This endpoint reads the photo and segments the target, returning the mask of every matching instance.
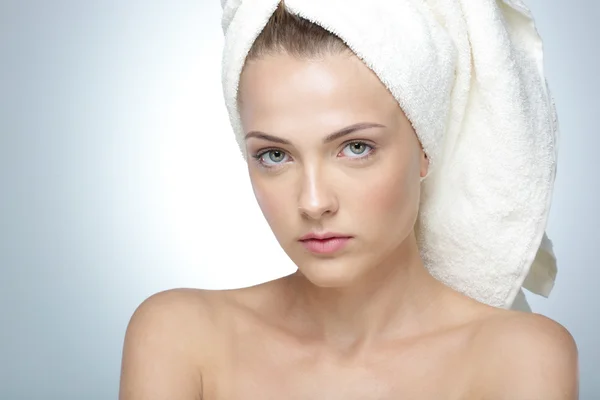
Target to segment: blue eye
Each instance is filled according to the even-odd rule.
[[[373,147],[364,142],[360,141],[355,141],[347,144],[348,145],[343,148],[345,149],[349,148],[352,154],[360,157],[354,157],[350,156],[350,158],[360,158],[366,154],[368,154],[367,153],[366,149],[369,148],[373,149]]]
[[[265,149],[253,155],[252,156],[261,167],[268,168],[275,168],[284,164],[286,161],[287,152],[279,149]],[[363,161],[369,159],[372,154],[374,153],[375,147],[363,141],[354,141],[346,143],[341,153],[345,153],[344,157],[358,161]],[[350,150],[350,153],[345,152],[346,148]]]
[[[275,165],[279,165],[285,156],[285,152],[281,150],[274,149],[270,149],[259,153],[253,156],[262,165],[269,167]],[[264,160],[264,155],[268,156],[266,158],[275,163],[271,164]]]

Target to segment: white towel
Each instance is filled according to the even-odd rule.
[[[519,295],[519,309],[528,309],[521,287],[548,297],[556,276],[556,260],[545,232],[556,173],[558,126],[555,109],[544,75],[542,43],[530,12],[520,0],[286,0],[287,9],[338,35],[390,90],[411,122],[430,160],[428,176],[422,183],[418,241],[425,265],[434,276],[451,287],[481,302],[508,309]],[[277,6],[279,0],[222,0],[225,41],[223,53],[223,90],[233,129],[243,155],[247,157],[236,99],[240,74],[248,51]]]

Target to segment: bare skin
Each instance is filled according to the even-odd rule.
[[[281,246],[299,268],[290,276],[248,288],[224,291],[181,289],[160,293],[143,302],[131,319],[125,340],[120,400],[205,399],[512,399],[577,399],[577,350],[571,335],[559,324],[540,315],[504,310],[484,305],[440,283],[428,273],[419,254],[414,231],[420,198],[420,178],[427,174],[428,160],[410,123],[391,94],[368,68],[352,54],[331,55],[318,60],[302,60],[282,54],[252,61],[245,67],[240,85],[241,117],[247,135],[248,169],[258,204]],[[298,239],[308,232],[336,231],[352,237],[344,249],[332,255],[315,254],[305,249]],[[322,140],[334,131],[363,124],[351,132],[326,143]]]

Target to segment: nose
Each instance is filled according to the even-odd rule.
[[[311,219],[317,220],[328,214],[336,214],[338,207],[338,202],[334,193],[334,189],[324,173],[316,167],[308,168],[303,175],[300,187],[300,191],[298,203],[298,209],[303,215]]]

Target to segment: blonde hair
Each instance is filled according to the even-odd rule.
[[[286,8],[284,0],[282,0],[273,14],[255,41],[245,60],[250,61],[268,55],[283,53],[302,58],[308,58],[317,57],[329,54],[337,54],[350,50],[341,38],[316,24],[292,13]]]

